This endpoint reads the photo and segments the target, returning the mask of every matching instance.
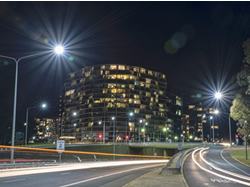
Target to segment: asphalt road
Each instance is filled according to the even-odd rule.
[[[196,151],[193,155],[189,155],[184,164],[183,169],[185,178],[187,182],[190,187],[200,187],[204,186],[215,187],[225,186],[230,187],[250,186],[250,168],[238,162],[233,159],[228,155],[228,151],[223,151],[224,147],[212,147],[205,150],[204,149],[200,156],[200,151]],[[203,156],[204,160],[202,160],[201,155]]]
[[[21,175],[28,170],[14,171],[19,172],[19,176],[7,176],[6,172],[4,172],[6,176],[4,177],[3,172],[0,173],[0,187],[41,187],[39,186],[54,187],[78,186],[91,187],[117,187],[122,186],[139,177],[153,170],[166,165],[166,163],[155,163],[151,164],[129,165],[120,166],[104,167],[84,169],[72,170],[52,172],[46,172],[34,174],[27,174]],[[40,171],[34,170],[34,173]],[[40,170],[46,170],[45,168]],[[10,174],[14,172],[10,172]]]

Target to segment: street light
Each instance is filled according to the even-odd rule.
[[[218,99],[219,99],[223,96],[222,95],[220,92],[216,92],[215,94],[215,98]]]
[[[229,113],[229,117],[228,115],[229,123],[229,134],[230,148],[232,145],[231,131],[231,124],[230,111]],[[215,98],[217,99],[221,99],[223,97],[221,93],[220,92],[216,92],[218,93],[215,93]]]
[[[26,127],[25,140],[25,145],[27,145],[27,141],[28,129],[28,115],[29,109],[33,108],[37,108],[39,106],[35,106],[27,108],[26,115],[26,121],[25,125]],[[42,106],[41,104],[42,108],[46,108],[46,104],[42,104]]]
[[[18,64],[20,60],[37,56],[51,52],[52,51],[46,51],[44,52],[38,53],[22,57],[21,57],[17,59],[12,57],[1,55],[0,56],[0,57],[13,60],[16,64],[15,79],[14,94],[14,98],[13,115],[12,133],[11,148],[11,163],[14,163],[14,151],[15,141],[14,143],[15,135],[16,118],[16,114],[17,96],[17,92],[18,74]],[[62,45],[59,49],[57,45],[54,50],[58,54],[63,52],[63,48]]]

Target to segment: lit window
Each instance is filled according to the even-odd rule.
[[[148,71],[149,76],[150,75],[153,75],[153,72],[152,71]]]
[[[110,70],[116,70],[117,69],[117,65],[111,65],[110,68]]]
[[[146,97],[151,97],[151,93],[150,92],[146,92]]]
[[[146,79],[146,83],[150,83],[149,84],[151,83],[151,79],[147,78]]]
[[[140,82],[140,86],[143,87],[145,86],[145,83],[144,82]]]
[[[134,93],[134,97],[135,99],[139,99],[141,97],[139,95],[135,94]]]
[[[192,109],[195,108],[195,105],[190,105],[189,104],[188,109]]]
[[[146,84],[146,88],[150,88],[150,84]]]
[[[135,86],[139,86],[140,85],[140,81],[135,81],[134,84]]]
[[[89,71],[85,73],[85,77],[89,77],[90,75],[90,71]]]
[[[139,72],[139,68],[135,67],[134,66],[133,71],[138,72]]]
[[[135,99],[134,102],[134,104],[141,104],[141,101],[139,99]]]
[[[161,95],[163,95],[163,91],[160,90],[159,93]]]
[[[101,69],[105,70],[105,65],[104,65],[100,67],[102,68]]]
[[[134,99],[129,99],[129,103],[134,103]]]
[[[76,85],[76,80],[74,80],[73,82],[72,80],[71,86]]]
[[[125,66],[123,65],[118,65],[118,69],[121,70],[125,70]]]
[[[75,89],[73,89],[68,91],[65,93],[65,97],[66,96],[73,94],[74,94]]]
[[[72,78],[75,77],[75,73],[70,73],[70,77]]]
[[[103,93],[107,93],[108,89],[103,89]]]
[[[111,73],[109,72],[111,71],[106,70],[105,73],[106,75]]]
[[[146,70],[143,68],[142,67],[140,72],[142,73],[146,73]]]
[[[140,113],[140,109],[135,108],[134,111],[134,113],[139,114]]]
[[[146,119],[151,119],[151,115],[146,114]]]
[[[202,107],[198,108],[197,107],[197,111],[202,111]]]

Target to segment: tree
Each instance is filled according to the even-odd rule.
[[[238,128],[237,131],[241,137],[245,135],[249,135],[250,133],[250,38],[248,38],[242,45],[244,53],[244,57],[243,64],[241,70],[237,75],[237,83],[239,87],[238,92],[238,97],[233,100],[233,104],[230,110],[230,116],[236,121],[238,121],[237,126],[238,124]]]

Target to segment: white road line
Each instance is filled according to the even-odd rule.
[[[229,164],[237,169],[242,172],[249,176],[250,176],[250,174],[239,168],[229,162],[223,157],[222,152],[225,150],[223,149],[220,154],[221,156],[224,160],[225,161]]]
[[[85,180],[69,184],[61,186],[59,187],[66,187],[75,185],[91,181],[97,179],[105,177],[119,174],[124,173],[135,170],[139,170],[140,169],[152,167],[156,166],[160,166],[159,165],[155,165],[153,166],[149,166],[137,168],[132,169],[124,171],[113,173],[105,175],[104,175],[97,177],[92,178]]]
[[[61,175],[64,175],[71,174],[71,172],[66,172],[68,173],[61,173]]]
[[[201,169],[209,173],[225,179],[229,180],[242,184],[249,186],[250,186],[250,183],[246,182],[236,179],[229,177],[216,173],[204,168],[205,167],[203,167],[195,160],[194,155],[196,152],[200,150],[200,156],[201,154],[202,148],[201,148],[199,149],[198,149],[194,151],[193,150],[192,157],[192,158],[196,165]]]
[[[9,183],[18,181],[22,181],[26,179],[24,178],[23,179],[19,179],[7,181],[3,182],[5,183]]]

